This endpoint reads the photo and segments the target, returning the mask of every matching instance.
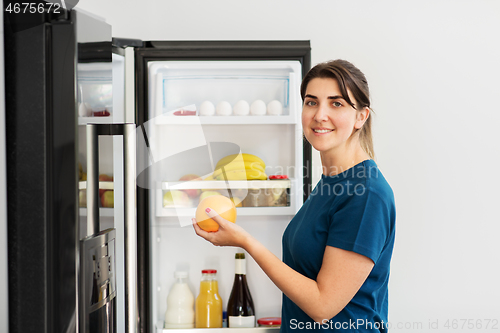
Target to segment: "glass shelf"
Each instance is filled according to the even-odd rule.
[[[113,190],[114,188],[114,183],[111,181],[99,181],[99,189],[108,190]],[[79,181],[79,188],[80,190],[88,188],[87,187],[87,181]]]
[[[167,116],[159,115],[154,120],[156,125],[169,125],[173,124],[184,125],[240,125],[238,124],[247,125],[277,124],[297,124],[298,120],[293,116],[288,115],[276,116]]]
[[[175,182],[162,182],[161,188],[164,190],[199,189],[221,189],[223,190],[228,188],[235,189],[246,189],[287,188],[291,187],[292,180],[287,179],[285,180],[252,180],[230,181],[217,180],[209,181],[193,181]]]

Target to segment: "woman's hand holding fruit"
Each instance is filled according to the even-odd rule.
[[[238,225],[223,218],[211,208],[207,208],[205,211],[208,216],[219,225],[219,229],[214,232],[208,232],[200,228],[195,218],[192,219],[196,234],[208,241],[217,246],[231,246],[240,247],[245,249],[247,245],[251,240],[252,236]]]

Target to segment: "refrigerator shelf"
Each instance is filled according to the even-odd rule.
[[[159,185],[158,183],[156,217],[194,217],[198,199],[194,198],[188,207],[163,207],[163,197],[164,191],[175,190],[184,190],[203,189],[216,191],[227,197],[230,188],[234,196],[244,199],[244,203],[245,207],[237,207],[237,214],[240,216],[292,216],[296,214],[295,199],[290,194],[291,189],[296,187],[297,182],[295,178],[285,180],[264,180],[242,181],[196,181],[174,182],[163,182]],[[257,190],[259,195],[261,194],[265,196],[271,192],[285,192],[289,198],[285,201],[289,201],[289,205],[275,205],[277,204],[265,205],[267,199],[259,197],[245,205],[246,196]],[[242,191],[245,191],[243,198],[241,197]]]
[[[296,209],[292,206],[286,206],[282,207],[236,207],[238,217],[239,216],[284,216],[288,215],[292,216],[296,214]],[[157,217],[194,217],[196,212],[196,207],[186,208],[167,208],[163,207],[157,210]]]
[[[166,116],[160,115],[154,119],[156,125],[231,125],[258,125],[267,124],[265,125],[274,124],[298,124],[298,119],[292,115],[270,116]]]
[[[274,333],[279,332],[280,328],[278,327],[265,327],[243,328],[204,328],[182,329],[167,329],[163,328],[163,322],[158,322],[157,327],[157,333],[204,333],[213,332],[236,333],[249,333],[253,332],[258,333]]]
[[[291,188],[291,179],[285,180],[270,180],[228,181],[219,180],[209,181],[195,181],[173,182],[162,182],[161,188],[164,190],[195,189],[220,189],[224,190],[228,188],[233,189],[264,189],[268,188],[272,189],[285,188]]]

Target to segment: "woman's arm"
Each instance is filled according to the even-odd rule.
[[[236,246],[245,249],[252,257],[278,288],[316,322],[330,319],[336,315],[346,306],[363,284],[374,265],[373,261],[367,257],[356,253],[329,246],[326,247],[322,265],[316,281],[308,278],[294,270],[284,263],[241,227],[225,220],[213,211],[209,211],[208,215],[220,225],[218,232],[206,232],[199,228],[196,223],[193,224],[197,234],[217,246]]]

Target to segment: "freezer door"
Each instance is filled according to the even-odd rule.
[[[66,11],[61,18],[43,14],[28,13],[23,16],[5,12],[5,58],[7,182],[8,196],[9,327],[12,332],[39,332],[44,333],[76,330],[77,302],[77,258],[78,254],[77,221],[77,176],[76,149],[77,145],[75,79],[76,40],[74,23]],[[23,23],[32,24],[29,29],[23,29]]]

